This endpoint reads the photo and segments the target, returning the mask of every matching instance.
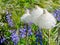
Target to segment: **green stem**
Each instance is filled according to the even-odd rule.
[[[49,30],[49,45],[50,45],[50,34],[51,30]]]
[[[58,27],[58,45],[60,45],[60,27]]]

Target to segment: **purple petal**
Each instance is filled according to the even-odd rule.
[[[21,35],[22,39],[23,38],[27,36],[24,34]]]
[[[56,20],[60,21],[60,16],[56,18],[58,19]]]
[[[53,16],[56,17],[58,16],[54,13]]]

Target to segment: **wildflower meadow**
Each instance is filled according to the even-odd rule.
[[[0,45],[60,45],[60,0],[0,0]]]

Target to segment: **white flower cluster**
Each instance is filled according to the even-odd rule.
[[[56,23],[56,20],[52,14],[50,13],[45,9],[38,7],[40,6],[35,6],[35,8],[31,11],[27,9],[26,13],[21,17],[21,21],[25,22],[26,23],[32,22],[36,25],[40,27],[38,28],[44,28],[49,29],[54,27]]]

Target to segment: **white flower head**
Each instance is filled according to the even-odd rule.
[[[39,23],[37,23],[40,28],[44,28],[49,29],[55,27],[56,21],[56,20],[52,14],[50,13],[45,9],[42,15],[38,17],[37,21],[38,20],[37,22]]]
[[[25,14],[21,17],[21,21],[25,23],[30,23],[32,19],[31,20],[31,15],[29,14],[29,10],[27,9]]]
[[[49,29],[54,27],[56,23],[56,20],[54,17],[51,13],[49,13],[46,9],[43,9],[39,7],[37,5],[36,8],[34,8],[31,12],[28,10],[26,12],[21,18],[22,21],[24,21],[25,23],[33,22],[35,25],[39,26],[39,28],[46,28],[46,29]],[[30,13],[29,13],[30,12]]]
[[[35,7],[30,13],[33,17],[38,16],[39,16],[43,13],[43,9],[36,5],[35,6]]]
[[[43,14],[43,9],[36,5],[35,6],[35,7],[30,13],[32,20],[32,21],[36,26],[37,24],[37,18],[41,15]]]

